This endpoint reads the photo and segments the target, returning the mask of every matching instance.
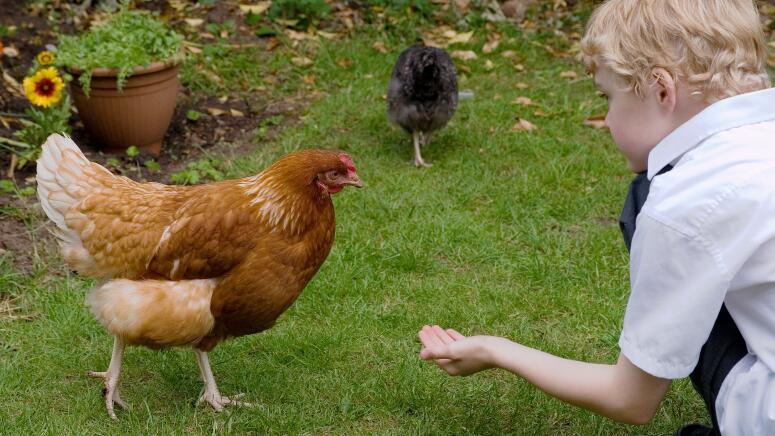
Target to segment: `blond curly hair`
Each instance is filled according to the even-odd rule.
[[[587,25],[586,33],[581,42],[581,57],[588,71],[592,73],[601,65],[606,66],[623,79],[631,91],[642,97],[644,89],[653,82],[652,69],[661,66],[675,77],[686,82],[692,95],[700,95],[708,104],[727,97],[770,87],[770,81],[766,69],[766,53],[765,40],[759,15],[753,0],[607,0],[594,11]]]

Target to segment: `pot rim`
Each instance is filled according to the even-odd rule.
[[[130,77],[140,75],[154,73],[163,70],[175,67],[180,65],[181,61],[182,60],[174,58],[164,61],[155,61],[146,66],[141,66],[143,65],[133,67],[130,73]],[[92,77],[117,77],[119,69],[115,68],[96,68],[92,70]],[[74,75],[79,75],[83,73],[83,69],[76,67],[67,67],[68,72]]]

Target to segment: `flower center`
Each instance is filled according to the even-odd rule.
[[[37,83],[35,90],[37,94],[42,96],[49,97],[53,95],[56,87],[52,80],[47,78],[44,78]]]

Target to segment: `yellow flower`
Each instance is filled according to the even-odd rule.
[[[23,86],[26,94],[31,103],[38,106],[48,107],[59,102],[62,97],[62,91],[64,84],[56,69],[52,67],[48,67],[37,71],[34,75],[26,77],[23,82]]]
[[[40,65],[44,66],[53,64],[54,60],[55,57],[53,53],[49,51],[41,51],[37,56],[37,60]]]

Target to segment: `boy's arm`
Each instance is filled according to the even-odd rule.
[[[454,330],[425,326],[419,335],[423,345],[420,357],[426,360],[432,360],[451,375],[469,375],[488,368],[499,367],[515,373],[545,392],[566,402],[576,405],[618,421],[633,424],[646,424],[653,418],[670,385],[671,380],[654,377],[632,364],[625,356],[621,354],[616,365],[595,364],[565,359],[498,337],[488,336],[465,337]]]

